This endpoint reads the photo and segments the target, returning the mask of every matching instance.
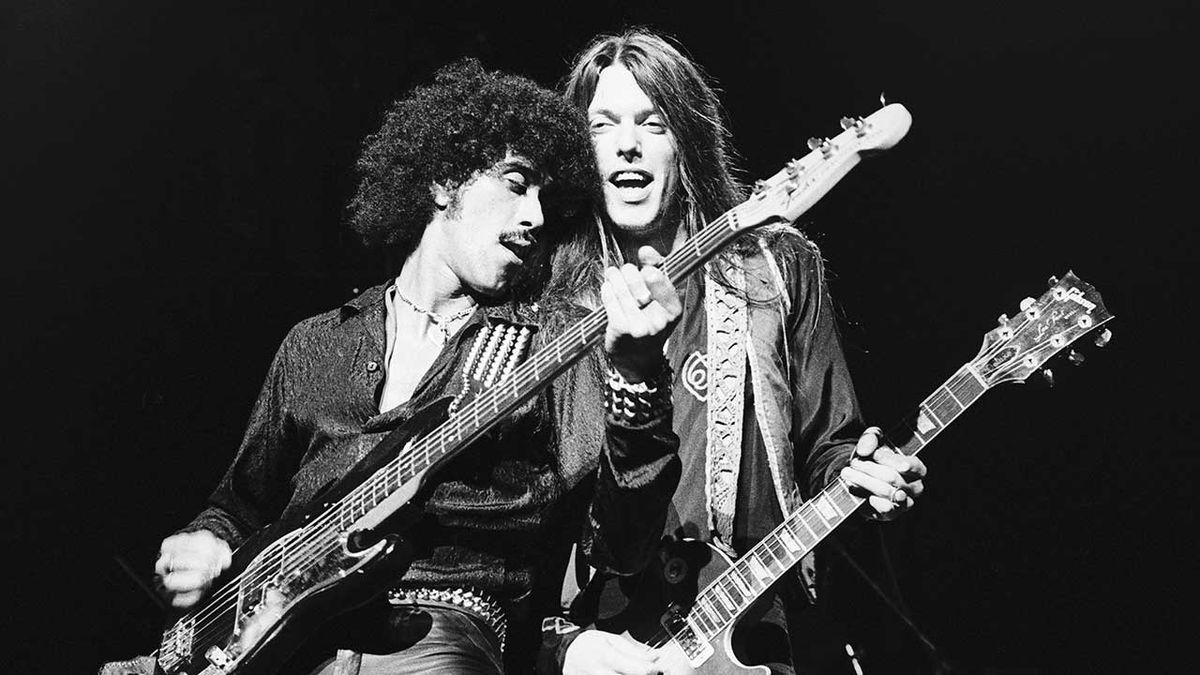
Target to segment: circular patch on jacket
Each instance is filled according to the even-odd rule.
[[[684,362],[680,376],[685,389],[701,402],[706,402],[709,376],[707,355],[697,351],[693,351]]]

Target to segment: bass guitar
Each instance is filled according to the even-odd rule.
[[[769,674],[767,667],[743,665],[734,655],[731,640],[736,625],[755,601],[864,503],[864,498],[854,495],[839,477],[785,518],[783,522],[735,562],[714,546],[693,539],[664,541],[659,557],[640,576],[597,583],[584,590],[584,613],[601,615],[594,625],[604,631],[626,634],[658,649],[658,666],[664,675],[720,675]],[[1037,300],[1026,298],[1014,318],[1001,317],[999,326],[985,334],[979,353],[955,372],[885,437],[888,444],[906,455],[916,455],[990,388],[1005,382],[1023,382],[1053,356],[1087,334],[1095,332],[1098,347],[1107,343],[1112,333],[1102,326],[1112,319],[1096,290],[1069,271],[1060,279],[1051,277],[1049,290]],[[1077,365],[1083,357],[1073,349],[1069,359]]]
[[[396,580],[411,561],[406,540],[395,532],[435,469],[471,444],[586,354],[602,338],[607,320],[601,307],[507,373],[492,370],[493,382],[478,394],[453,406],[447,397],[389,435],[302,516],[273,524],[240,547],[220,584],[203,604],[169,623],[152,658],[165,675],[255,674],[273,672],[325,621],[376,596]],[[911,124],[911,114],[900,104],[889,104],[865,118],[843,118],[840,135],[809,141],[811,152],[757,185],[751,198],[722,215],[663,261],[662,268],[673,281],[684,278],[744,231],[769,223],[794,221],[818,200],[864,157],[888,149],[904,137]],[[509,333],[495,337],[497,351],[512,349],[528,339],[528,334]]]

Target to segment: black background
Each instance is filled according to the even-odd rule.
[[[594,32],[643,23],[674,34],[720,84],[748,178],[763,177],[804,152],[808,136],[835,134],[840,116],[873,112],[881,94],[910,108],[915,125],[895,150],[859,166],[802,219],[827,256],[851,364],[869,420],[887,426],[973,355],[997,316],[1045,290],[1045,278],[1071,269],[1098,288],[1116,318],[1109,347],[1087,349],[1084,368],[1055,364],[1058,385],[1007,385],[989,393],[924,454],[931,476],[919,508],[884,534],[910,617],[958,672],[1164,672],[1190,652],[1194,630],[1196,423],[1191,413],[1194,216],[1197,105],[1186,3],[882,2],[650,6],[646,3],[346,3],[177,3],[112,1],[34,3],[2,9],[4,244],[4,549],[8,593],[5,672],[93,672],[101,661],[147,652],[156,645],[161,613],[144,591],[159,539],[193,515],[230,458],[273,351],[291,323],[335,305],[380,276],[380,262],[358,250],[343,221],[357,148],[392,97],[464,53],[553,86],[574,54]],[[934,672],[914,635],[851,573],[842,617],[871,673]],[[878,548],[865,547],[861,565],[884,581]]]

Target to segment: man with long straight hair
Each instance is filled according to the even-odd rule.
[[[887,521],[910,508],[923,489],[924,464],[880,443],[879,428],[864,426],[828,297],[821,255],[813,243],[790,226],[767,226],[740,237],[696,275],[675,281],[684,302],[683,316],[664,352],[674,371],[675,424],[684,469],[663,534],[706,541],[734,557],[744,553],[802,503],[838,476],[869,502],[868,517]],[[593,235],[570,243],[576,265],[564,265],[552,283],[558,293],[573,293],[594,303],[601,265],[630,260],[644,246],[669,255],[710,221],[742,201],[746,193],[734,178],[732,150],[719,101],[707,75],[676,44],[648,30],[635,29],[616,35],[599,35],[578,54],[562,87],[565,98],[587,114],[600,172],[605,206]],[[655,652],[627,638],[595,630],[576,631],[546,630],[541,668],[569,673],[656,673]],[[767,664],[776,673],[793,673],[787,616],[799,607],[798,575],[792,575],[748,613],[734,639],[747,663]],[[577,604],[573,620],[589,623]],[[568,581],[583,582],[587,574],[568,574]],[[604,584],[606,576],[598,573],[589,584]]]
[[[583,120],[562,98],[524,78],[492,72],[470,59],[448,66],[391,106],[379,130],[366,139],[358,165],[361,181],[350,208],[352,225],[367,245],[390,251],[398,264],[380,284],[292,328],[276,352],[238,452],[200,514],[162,542],[154,574],[167,603],[179,611],[196,609],[231,573],[231,551],[270,524],[306,514],[388,434],[483,386],[499,387],[521,359],[572,320],[566,304],[540,298],[554,242],[570,233],[574,213],[587,213],[597,192],[595,163]],[[496,673],[528,671],[538,638],[537,621],[547,610],[537,589],[555,585],[573,541],[581,539],[590,563],[615,573],[632,573],[644,563],[661,531],[666,502],[678,479],[677,439],[672,432],[669,374],[661,348],[680,311],[671,282],[654,266],[610,268],[600,292],[608,319],[604,344],[460,453],[426,471],[404,536],[413,546],[411,565],[362,607],[332,617],[283,671],[373,675],[397,673]],[[252,615],[286,611],[293,578],[280,573],[275,590],[264,588]],[[227,642],[194,648],[191,632],[159,654],[161,666],[167,658],[220,655]],[[104,673],[138,672],[147,663],[109,664]]]

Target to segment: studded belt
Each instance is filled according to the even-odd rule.
[[[502,653],[505,645],[507,622],[504,610],[498,602],[485,593],[472,588],[434,588],[402,586],[390,589],[387,594],[388,602],[393,606],[416,605],[433,606],[460,610],[468,612],[483,621],[496,634]]]

